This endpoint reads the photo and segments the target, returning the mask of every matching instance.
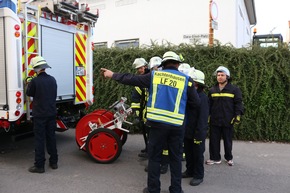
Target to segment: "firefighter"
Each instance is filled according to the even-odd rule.
[[[188,75],[190,70],[194,71],[194,67],[192,67],[187,63],[181,63],[179,66],[178,70],[186,75]],[[183,154],[182,161],[185,161],[185,154],[183,151]]]
[[[164,148],[162,152],[162,159],[161,164],[160,173],[163,174],[167,173],[168,169],[169,161],[168,151],[168,147],[167,144],[164,144]],[[160,66],[162,62],[162,60],[159,56],[155,56],[151,58],[149,62],[149,67],[150,71],[157,70],[162,70],[162,68],[158,66]],[[146,166],[145,169],[146,172],[148,172],[148,166]],[[150,130],[150,127],[148,127],[148,134]]]
[[[232,140],[234,129],[234,124],[239,124],[243,110],[242,95],[241,90],[237,87],[231,84],[231,79],[230,72],[227,68],[223,66],[219,66],[214,73],[217,80],[217,84],[210,88],[208,95],[210,104],[209,118],[210,132],[209,141],[209,145],[210,159],[206,161],[206,165],[221,164],[220,145],[221,138],[223,138],[224,144],[224,156],[225,160],[229,166],[234,166],[232,151]]]
[[[163,70],[161,69],[163,68],[159,67],[162,61],[162,60],[159,56],[155,56],[151,58],[149,62],[149,67],[150,71],[157,70]]]
[[[186,127],[184,141],[184,149],[186,161],[186,171],[182,173],[182,178],[186,178],[193,177],[189,185],[196,186],[203,182],[204,174],[204,162],[205,142],[207,131],[208,124],[209,106],[208,96],[205,94],[204,89],[206,87],[204,82],[205,78],[204,74],[202,71],[191,68],[189,71],[189,75],[194,81],[196,89],[201,101],[200,103],[200,107],[193,110],[187,110],[186,119]]]
[[[161,71],[153,71],[145,75],[136,75],[125,73],[115,73],[105,68],[101,68],[104,77],[113,79],[123,84],[149,88],[149,98],[147,104],[147,120],[146,124],[151,127],[149,135],[148,150],[149,159],[148,166],[148,174],[147,187],[142,191],[145,193],[159,193],[161,189],[160,186],[160,165],[162,158],[162,152],[165,144],[167,141],[169,153],[171,178],[171,184],[169,188],[169,192],[174,193],[179,193],[183,192],[181,185],[182,161],[181,163],[183,149],[184,127],[184,120],[186,107],[191,108],[195,108],[199,106],[200,100],[198,95],[195,89],[193,80],[188,76],[178,71],[178,67],[181,62],[180,57],[175,53],[171,51],[167,51],[163,56],[161,65],[164,69]]]
[[[146,104],[148,96],[148,89],[146,88],[141,88],[137,86],[135,86],[133,91],[132,94],[131,101],[132,99],[131,107],[134,112],[136,116],[134,123],[139,126],[142,131],[143,136],[145,144],[145,148],[141,150],[141,151],[138,155],[139,157],[146,158],[148,157],[147,151],[148,133],[148,129],[147,129],[145,124],[146,120]],[[137,70],[137,74],[138,74],[142,75],[147,73],[150,71],[147,67],[148,64],[144,58],[136,58],[133,63],[133,68]]]
[[[27,96],[33,97],[32,111],[35,143],[35,159],[34,166],[29,168],[29,172],[36,173],[45,173],[44,165],[45,167],[45,145],[49,156],[49,166],[53,169],[58,169],[58,156],[57,151],[55,134],[56,126],[56,106],[57,88],[57,84],[55,78],[49,75],[45,71],[45,69],[50,67],[42,56],[37,56],[31,59],[31,64],[33,68],[34,72],[36,72],[37,76],[31,80],[28,84],[26,92]]]
[[[189,71],[192,69],[194,69],[194,67],[191,68],[189,64],[187,63],[181,63],[178,69],[179,71],[187,75],[188,75]]]

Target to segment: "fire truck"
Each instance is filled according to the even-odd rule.
[[[81,110],[93,102],[93,79],[92,40],[93,30],[98,18],[98,13],[91,13],[87,4],[72,0],[0,0],[0,133],[5,132],[11,132],[21,130],[22,126],[33,121],[31,111],[33,103],[33,99],[27,97],[25,93],[25,87],[27,78],[32,78],[36,76],[30,63],[31,58],[39,55],[44,57],[52,69],[46,69],[47,73],[55,77],[58,85],[57,96],[56,100],[58,112],[57,121],[57,128],[61,131],[68,129],[68,123],[75,122],[80,118]]]

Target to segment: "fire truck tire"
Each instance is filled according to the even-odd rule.
[[[128,135],[128,133],[119,129],[115,128],[117,129],[113,129],[113,131],[117,133],[120,138],[120,139],[122,143],[123,146],[125,143],[126,143]]]
[[[113,113],[104,109],[100,109],[95,111],[94,111],[91,113],[86,115],[80,119],[76,126],[75,131],[75,136],[76,142],[79,147],[81,147],[84,145],[85,141],[82,140],[83,137],[88,136],[91,131],[91,129],[89,126],[89,122],[99,124],[103,124],[113,120]],[[80,150],[86,151],[86,147],[85,146]]]
[[[91,132],[88,137],[86,143],[86,147],[87,153],[92,159],[98,163],[102,163],[105,164],[114,162],[120,155],[120,154],[122,150],[122,143],[117,133],[109,129],[101,128],[100,128]]]

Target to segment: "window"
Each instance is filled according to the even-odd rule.
[[[131,39],[127,40],[121,40],[115,41],[115,47],[122,48],[138,47],[139,47],[139,39]]]
[[[96,42],[98,43],[94,43],[94,47],[97,48],[107,48],[108,46],[107,47],[107,42]]]

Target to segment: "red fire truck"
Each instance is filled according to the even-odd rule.
[[[92,48],[92,38],[93,30],[98,18],[98,13],[91,13],[88,6],[73,0],[30,0],[26,1],[14,0],[0,0],[0,133],[4,131],[9,132],[20,130],[24,124],[31,122],[31,108],[34,102],[25,96],[25,80],[29,77],[36,76],[30,63],[31,58],[40,55],[44,57],[52,68],[46,71],[56,78],[58,86],[56,102],[58,111],[57,124],[59,130],[66,130],[69,123],[76,122],[80,115],[80,111],[87,105],[93,103],[93,71]]]

